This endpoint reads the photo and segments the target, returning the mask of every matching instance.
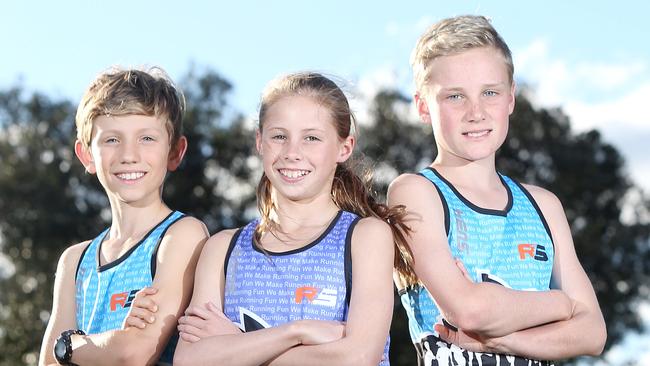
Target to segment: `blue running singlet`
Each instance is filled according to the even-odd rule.
[[[449,245],[453,258],[460,259],[475,282],[493,282],[516,290],[539,291],[549,290],[554,258],[554,248],[549,228],[539,208],[530,193],[521,185],[508,177],[499,175],[508,195],[508,202],[505,210],[495,210],[480,208],[469,201],[458,192],[455,187],[434,169],[426,168],[419,173],[432,182],[440,196],[445,215],[445,225]],[[419,284],[400,292],[401,300],[409,319],[409,331],[419,356],[419,365],[480,365],[484,366],[552,365],[547,361],[531,360],[516,356],[470,352],[441,340],[433,326],[443,321],[441,313],[430,293]]]
[[[359,218],[356,214],[344,211],[340,211],[322,235],[311,243],[301,248],[281,253],[262,251],[253,244],[253,235],[260,220],[255,220],[237,231],[231,241],[225,260],[225,279],[224,314],[243,331],[251,331],[275,326],[297,320],[308,319],[346,321],[352,285],[351,239],[353,230]],[[387,340],[381,365],[389,365],[388,354],[389,340]]]
[[[155,273],[156,256],[159,245],[168,228],[185,215],[179,212],[175,211],[157,225],[139,242],[123,255],[114,261],[100,266],[99,261],[101,246],[110,229],[105,230],[98,236],[84,249],[79,262],[76,274],[76,315],[78,328],[89,334],[95,334],[113,330],[121,329],[137,291],[152,284]],[[178,333],[175,332],[161,356],[159,362],[172,364],[174,350],[178,339]]]

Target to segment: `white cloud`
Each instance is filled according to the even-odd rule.
[[[628,170],[636,184],[642,185],[646,191],[650,191],[650,164],[647,158],[647,142],[650,138],[650,118],[645,110],[650,90],[650,76],[648,63],[633,60],[628,63],[607,64],[601,61],[577,62],[573,64],[563,59],[550,55],[548,41],[539,38],[523,50],[515,53],[515,70],[517,77],[532,86],[531,101],[539,107],[561,107],[570,118],[574,130],[578,132],[596,128],[602,133],[604,140],[611,143],[621,152],[627,163]]]

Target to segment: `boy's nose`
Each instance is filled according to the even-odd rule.
[[[137,145],[136,143],[125,142],[122,146],[121,157],[121,162],[124,163],[130,163],[137,162],[139,158],[139,154],[138,150]]]
[[[476,102],[471,103],[470,109],[469,109],[467,118],[468,122],[479,122],[485,120],[485,112],[482,104],[478,101]]]

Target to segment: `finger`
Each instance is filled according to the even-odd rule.
[[[129,314],[130,317],[135,317],[143,320],[149,323],[154,323],[155,319],[154,313],[151,312],[145,309],[139,308],[135,307],[137,308],[132,308]]]
[[[181,332],[180,334],[180,338],[187,342],[194,343],[200,340],[200,338],[191,334],[185,333],[186,332]]]
[[[151,297],[142,297],[138,298],[136,294],[136,297],[133,302],[132,305],[133,306],[146,309],[152,312],[156,312],[158,309],[158,307]]]
[[[449,328],[448,328],[441,324],[436,324],[434,325],[434,329],[437,333],[438,332],[440,338],[441,338],[444,340],[448,340],[449,336],[449,332],[450,332]]]
[[[187,311],[186,314],[198,317],[199,317],[203,319],[209,319],[213,317],[213,315],[206,307],[202,306],[194,306],[190,309],[188,308],[189,314]]]
[[[141,319],[136,317],[128,316],[125,320],[123,327],[123,329],[126,329],[130,327],[135,327],[140,329],[144,329],[146,327],[146,323]]]
[[[177,328],[180,334],[181,332],[186,333],[195,336],[200,337],[205,335],[201,329],[191,325],[178,325]]]
[[[189,325],[193,326],[197,328],[202,328],[206,324],[206,320],[203,319],[195,316],[184,316],[180,318],[179,319],[178,323],[184,325]]]
[[[456,260],[456,264],[457,266],[461,271],[464,277],[470,280],[471,281],[472,279],[469,274],[466,268],[461,260],[457,259]]]
[[[144,287],[136,293],[136,298],[139,294],[140,296],[147,295],[153,295],[157,293],[158,291],[158,289],[153,287]]]

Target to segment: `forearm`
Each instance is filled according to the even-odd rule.
[[[72,362],[81,366],[91,365],[96,366],[106,366],[118,364],[123,365],[142,365],[154,363],[157,359],[160,352],[156,352],[156,347],[159,339],[152,339],[145,333],[135,329],[131,328],[126,330],[117,330],[97,334],[81,336],[75,335],[71,337],[73,346],[73,353]]]
[[[521,291],[509,289],[499,285],[490,283],[480,283],[472,285],[474,288],[466,298],[471,299],[468,304],[459,304],[459,314],[450,314],[448,321],[462,328],[490,338],[503,336],[521,330],[545,324],[569,319],[571,317],[573,304],[566,294],[558,290],[542,291]]]
[[[348,337],[337,341],[319,345],[315,345],[305,346],[301,345],[290,349],[273,359],[268,365],[271,366],[293,366],[298,365],[327,366],[332,365],[351,366],[378,365],[381,359],[383,352],[383,347],[380,349],[370,349],[369,344],[359,344]]]
[[[560,321],[520,331],[488,341],[489,348],[495,352],[520,355],[528,358],[554,360],[574,357],[581,355],[598,355],[602,352],[606,338],[606,331],[604,321],[599,312],[585,310],[579,312],[569,320]]]
[[[299,335],[291,325],[285,325],[239,334],[227,334],[204,338],[194,343],[187,342],[181,339],[175,353],[174,364],[179,366],[188,365],[196,366],[217,364],[237,366],[252,365],[259,365],[267,362],[300,343]]]

